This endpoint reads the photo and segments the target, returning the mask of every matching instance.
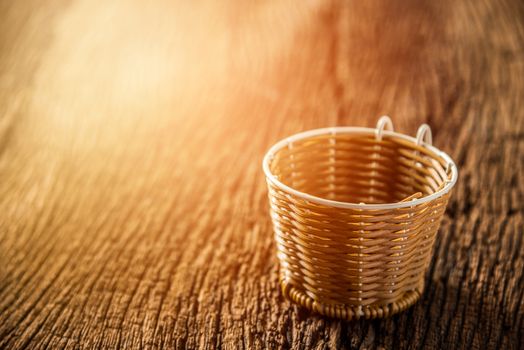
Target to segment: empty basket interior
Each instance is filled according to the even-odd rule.
[[[385,137],[379,141],[371,134],[336,134],[334,135],[319,135],[295,141],[277,151],[269,166],[273,175],[284,184],[298,191],[322,198],[342,202],[376,204],[400,202],[414,195],[421,197],[434,193],[443,187],[448,176],[445,170],[446,163],[438,155],[424,147],[397,137]]]

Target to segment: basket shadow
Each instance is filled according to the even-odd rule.
[[[501,301],[493,297],[488,298],[470,288],[468,282],[453,286],[443,279],[428,281],[425,291],[418,302],[406,310],[388,318],[382,319],[345,321],[332,319],[313,313],[302,307],[294,305],[292,311],[298,323],[314,330],[310,333],[313,343],[327,342],[339,348],[359,349],[366,348],[402,349],[407,348],[473,348],[487,344],[498,347],[506,342],[515,345],[522,330],[513,320],[522,318],[524,310],[520,310],[520,315],[514,315],[509,308],[505,310]]]

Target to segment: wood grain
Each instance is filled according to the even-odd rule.
[[[225,2],[121,1],[106,3],[84,0],[0,1],[0,349],[81,348],[355,348],[518,349],[524,347],[524,180],[524,3],[517,1],[308,1]],[[311,315],[283,299],[278,287],[278,271],[261,162],[265,150],[280,138],[305,129],[338,125],[372,126],[380,114],[392,115],[397,130],[412,134],[423,121],[433,127],[435,144],[450,154],[459,165],[460,177],[437,239],[433,261],[426,276],[426,292],[413,308],[388,320],[345,323]]]

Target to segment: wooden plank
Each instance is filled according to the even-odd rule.
[[[523,142],[524,138],[524,5],[518,1],[369,1],[363,2],[313,1],[225,2],[119,1],[103,5],[87,0],[41,2],[28,0],[0,3],[0,348],[393,348],[523,348],[524,344]],[[419,304],[388,320],[341,322],[312,315],[283,299],[278,288],[278,270],[261,165],[262,154],[278,139],[305,129],[338,125],[371,126],[385,112],[393,117],[396,129],[413,135],[422,121],[431,124],[436,145],[452,155],[459,165],[461,175],[436,242],[434,257],[426,278],[427,290]]]

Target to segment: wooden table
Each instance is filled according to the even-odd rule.
[[[109,3],[87,0],[3,1],[0,5],[0,348],[247,348],[351,348],[520,349],[524,347],[524,3],[517,1],[276,1],[256,2],[234,1],[117,1]],[[435,144],[450,154],[458,163],[461,175],[436,241],[433,260],[426,277],[426,291],[418,305],[388,320],[341,322],[312,315],[283,299],[278,286],[278,270],[261,160],[268,147],[282,137],[311,128],[340,125],[373,126],[381,114],[391,114],[397,130],[413,135],[423,121],[432,125]]]

